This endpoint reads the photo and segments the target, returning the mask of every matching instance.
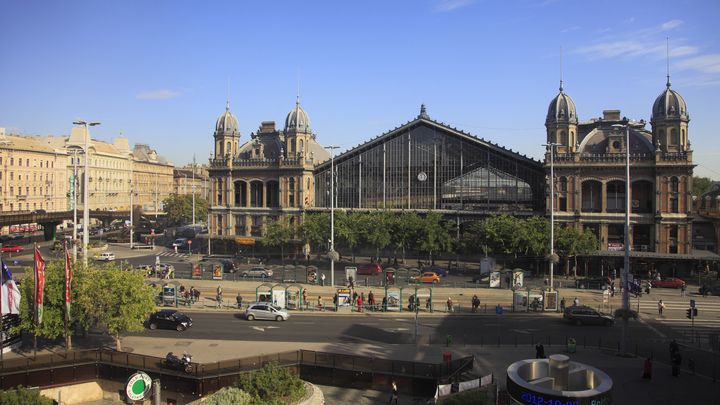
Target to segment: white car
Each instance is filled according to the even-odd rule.
[[[115,258],[115,254],[111,252],[103,252],[95,258],[97,259],[95,260],[102,261],[113,261],[117,258]]]
[[[245,270],[241,273],[242,277],[266,278],[272,277],[274,272],[270,269],[268,269],[261,267],[254,267],[249,270]]]

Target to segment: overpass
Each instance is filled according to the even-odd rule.
[[[60,211],[41,213],[37,213],[26,211],[24,212],[13,212],[0,214],[0,226],[7,226],[36,223],[42,225],[44,229],[44,240],[52,240],[55,236],[56,227],[64,221],[73,219],[73,211]],[[125,211],[90,210],[90,218],[94,218],[100,221],[104,224],[109,224],[112,220],[129,218],[130,212]],[[82,218],[83,212],[78,209],[78,218]]]

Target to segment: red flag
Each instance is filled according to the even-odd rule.
[[[69,251],[68,253],[67,244],[65,244],[65,294],[66,314],[66,318],[68,321],[72,318],[70,316],[71,300],[71,290],[72,276],[71,257]]]
[[[43,307],[43,300],[45,277],[44,273],[45,269],[45,262],[36,244],[35,248],[34,259],[36,289],[35,293],[36,305],[36,321],[38,325],[42,323]]]

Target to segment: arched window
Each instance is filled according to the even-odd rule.
[[[304,151],[304,144],[302,139],[300,140],[299,141],[299,151],[302,152]]]
[[[231,144],[232,143],[228,142],[227,141],[225,154],[231,154]]]

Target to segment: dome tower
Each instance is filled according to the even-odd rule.
[[[226,110],[221,114],[217,120],[214,134],[215,144],[215,158],[233,157],[237,155],[238,151],[240,137],[239,128],[239,124],[237,118],[230,112],[229,101],[226,104]]]
[[[300,106],[299,95],[296,100],[296,106],[288,114],[286,118],[284,130],[287,155],[289,159],[299,158],[305,155],[308,149],[310,141],[313,137],[310,125],[310,121],[308,116],[304,109]]]
[[[671,88],[670,77],[668,73],[667,79],[666,88],[656,99],[653,105],[651,120],[653,139],[654,144],[663,152],[680,152],[689,150],[688,131],[688,124],[690,120],[685,100],[679,93]]]
[[[577,141],[577,128],[578,122],[575,103],[570,96],[564,93],[563,82],[564,81],[560,80],[559,94],[550,102],[545,124],[547,132],[547,143],[557,143],[556,151],[559,153],[566,153],[575,152]]]

